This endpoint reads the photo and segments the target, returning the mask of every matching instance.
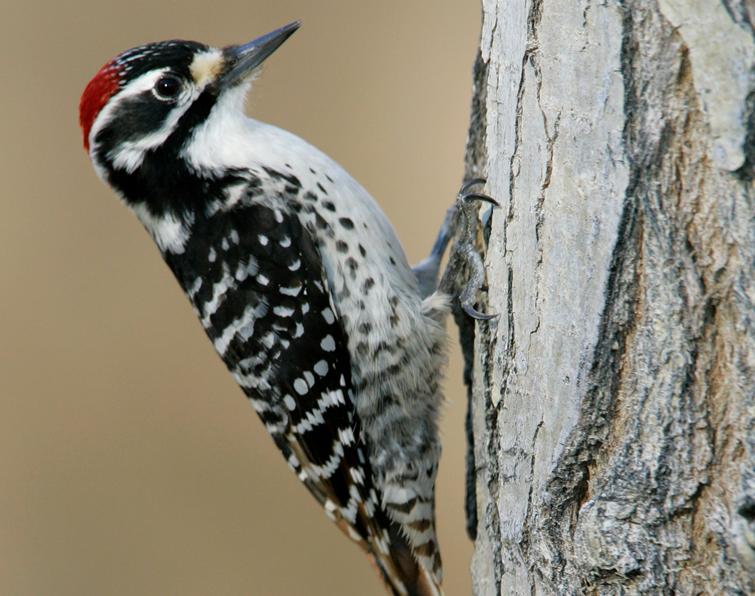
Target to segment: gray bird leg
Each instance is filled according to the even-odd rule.
[[[440,264],[451,236],[451,230],[454,217],[456,213],[456,206],[454,205],[448,209],[429,256],[424,259],[412,268],[419,285],[421,297],[424,298],[433,293],[438,287],[438,276]]]

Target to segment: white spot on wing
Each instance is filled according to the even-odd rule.
[[[288,394],[284,396],[284,403],[287,408],[291,411],[295,410],[296,406],[296,402],[292,396]]]
[[[253,333],[254,323],[257,317],[267,309],[265,305],[261,304],[256,307],[252,306],[247,306],[242,315],[237,319],[227,325],[220,337],[217,338],[214,343],[216,349],[220,355],[224,354],[228,346],[237,333],[244,332],[244,336],[248,339]],[[261,305],[265,308],[260,309]]]
[[[320,343],[320,346],[324,351],[329,352],[335,351],[336,347],[334,339],[331,335],[326,335]]]
[[[197,277],[191,287],[188,288],[187,293],[190,298],[192,298],[198,292],[201,287],[203,282],[201,277]]]
[[[339,429],[338,433],[340,441],[345,445],[350,445],[355,443],[355,438],[353,432],[351,428],[344,429]]]
[[[247,264],[240,262],[235,273],[235,278],[239,281],[244,281],[247,277],[256,273],[258,269],[258,265],[256,259],[249,255]]]
[[[273,312],[276,316],[283,317],[290,317],[294,313],[294,309],[289,307],[281,306],[276,306],[273,308]]]

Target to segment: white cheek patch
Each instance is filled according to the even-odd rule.
[[[215,105],[206,121],[197,127],[182,153],[182,157],[186,159],[191,166],[198,170],[207,169],[213,170],[227,167],[248,165],[254,162],[250,157],[250,142],[248,125],[249,121],[244,114],[244,104],[251,82],[248,78],[244,83],[223,92]]]
[[[198,94],[198,90],[193,85],[183,90],[176,104],[159,129],[134,141],[127,141],[112,150],[108,155],[115,168],[124,170],[128,173],[133,173],[141,164],[147,152],[165,142],[172,132],[176,125]],[[114,96],[96,118],[89,135],[90,147],[90,154],[96,150],[94,141],[97,135],[112,119],[115,111],[122,104],[125,99],[138,96],[153,89],[158,79],[170,69],[166,67],[148,72],[133,80]]]

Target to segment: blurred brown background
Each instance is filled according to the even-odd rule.
[[[137,221],[96,178],[83,151],[77,120],[78,95],[101,64],[119,51],[144,42],[179,36],[218,45],[245,41],[296,18],[305,26],[272,58],[250,97],[249,113],[300,134],[333,156],[374,194],[395,225],[412,262],[424,256],[461,179],[473,63],[480,19],[477,1],[248,0],[168,2],[75,0],[63,3],[4,3],[0,29],[2,88],[0,273],[0,595],[383,595],[378,578],[360,551],[331,524],[291,473],[211,347],[180,290]],[[453,344],[443,428],[444,449],[439,482],[439,528],[449,595],[470,593],[468,567],[472,548],[464,533],[463,504],[464,446],[464,401],[457,346]]]

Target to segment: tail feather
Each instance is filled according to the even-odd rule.
[[[443,596],[439,577],[422,562],[413,551],[398,524],[390,522],[388,535],[389,541],[389,553],[372,552],[374,560],[390,593],[394,596]],[[435,547],[432,558],[440,567],[440,560]]]

